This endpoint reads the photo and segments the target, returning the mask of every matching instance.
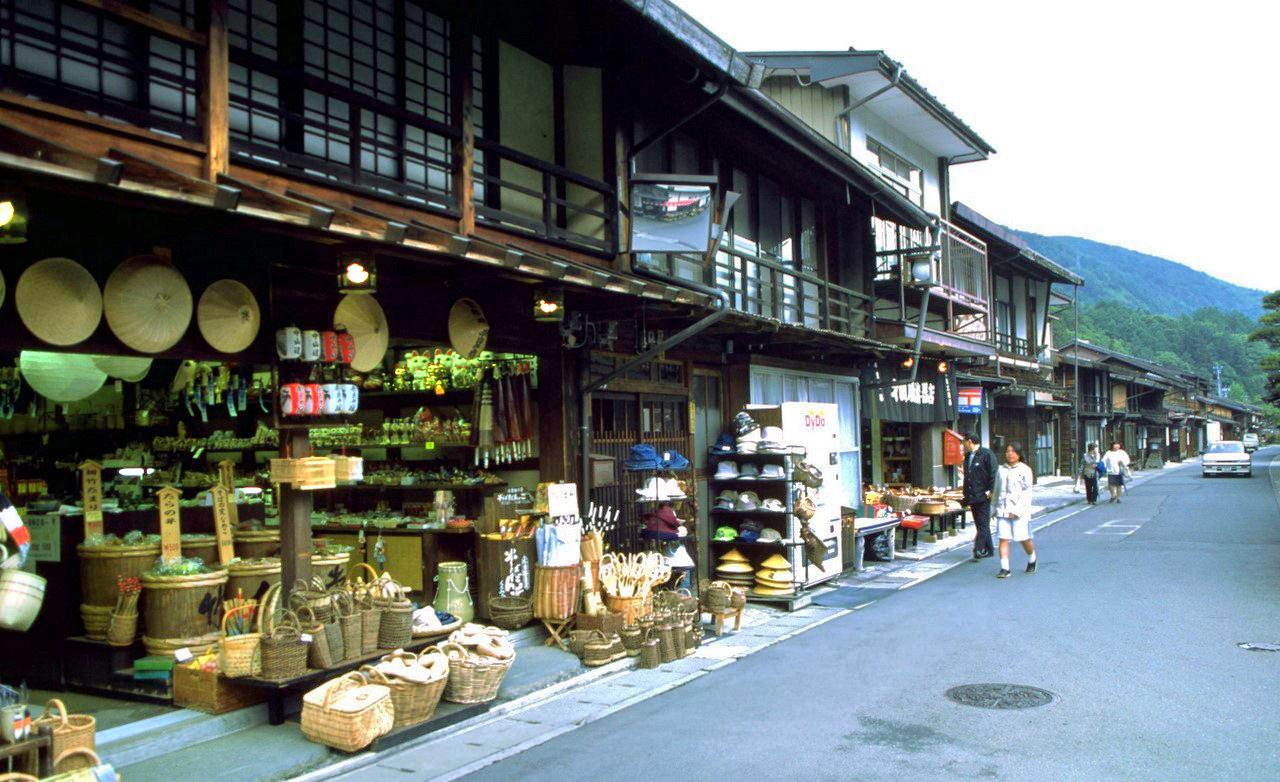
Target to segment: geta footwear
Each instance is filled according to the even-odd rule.
[[[1036,572],[1036,567],[1037,563],[1033,561],[1027,564],[1025,572],[1028,574],[1032,574]]]
[[[1000,579],[1010,578],[1010,571],[1006,569],[1001,569],[998,573],[996,577]]]

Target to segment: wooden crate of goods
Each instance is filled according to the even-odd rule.
[[[175,666],[173,670],[173,694],[175,706],[186,708],[213,714],[221,714],[265,701],[265,691],[237,683],[223,676],[215,669],[200,664],[195,667],[188,665]]]

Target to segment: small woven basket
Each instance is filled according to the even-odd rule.
[[[524,626],[533,620],[533,611],[532,600],[528,597],[504,596],[493,595],[488,602],[490,622],[497,627],[508,630],[515,630]]]
[[[662,662],[672,662],[680,656],[676,651],[675,630],[676,628],[674,623],[670,619],[659,622],[656,627],[659,641],[659,646]]]
[[[378,650],[379,646],[378,642],[383,612],[382,608],[375,604],[372,593],[368,587],[363,587],[357,590],[355,600],[361,616],[361,652],[366,655],[371,654]]]
[[[347,660],[356,659],[364,653],[363,614],[350,595],[341,591],[335,598],[344,645]]]
[[[658,667],[661,663],[660,640],[654,634],[652,628],[645,630],[640,644],[639,663],[639,669],[653,669]]]
[[[471,654],[466,647],[451,642],[445,644],[441,649],[449,657],[449,675],[443,699],[453,703],[470,704],[489,702],[496,699],[500,685],[514,662],[515,654],[506,660]]]
[[[402,586],[391,582],[398,596],[385,605],[379,628],[378,647],[385,649],[397,649],[408,645],[412,642],[413,604],[407,599]]]
[[[127,647],[132,645],[136,637],[138,615],[136,612],[132,614],[111,614],[107,630],[106,639],[109,645],[119,647]]]
[[[706,589],[704,593],[704,599],[708,610],[714,612],[720,612],[729,610],[733,593],[732,585],[724,581],[713,581]]]
[[[297,611],[302,631],[312,636],[312,641],[308,646],[308,652],[307,661],[310,668],[321,670],[332,667],[338,662],[332,656],[329,646],[328,635],[325,625],[317,620],[314,613],[310,607],[303,605]]]
[[[272,679],[289,679],[299,677],[306,673],[307,667],[308,644],[301,639],[301,626],[297,615],[291,611],[286,611],[284,620],[275,625],[269,632],[264,634],[261,641],[262,677]]]
[[[94,750],[95,746],[95,736],[96,720],[92,715],[68,714],[62,700],[52,698],[46,705],[43,716],[33,721],[33,727],[38,730],[42,728],[50,730],[52,738],[49,753],[53,758],[59,758],[70,751],[80,749]]]
[[[635,657],[640,654],[644,635],[643,630],[637,625],[624,627],[621,633],[621,639],[625,649],[627,656]]]
[[[239,613],[245,613],[252,620],[251,613],[257,609],[257,605],[247,605],[225,611],[222,621],[222,629],[225,636],[219,641],[218,658],[218,667],[224,676],[231,678],[260,675],[262,669],[261,660],[261,644],[262,634],[258,632],[247,632],[235,635],[226,635],[228,619]]]
[[[585,666],[595,667],[607,664],[613,661],[612,642],[603,632],[596,630],[591,632],[591,637],[584,642],[582,659]]]

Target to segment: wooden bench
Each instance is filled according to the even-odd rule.
[[[896,531],[902,520],[895,517],[871,518],[863,518],[855,519],[855,549],[854,568],[856,572],[864,569],[865,541],[869,536],[884,532],[888,533],[887,538],[889,545],[889,561],[893,561],[895,557],[896,541]]]
[[[902,542],[900,548],[907,549],[907,540],[909,535],[911,540],[911,548],[918,548],[918,542],[919,532],[925,525],[929,523],[929,517],[921,515],[911,515],[906,517],[899,522],[898,531],[902,533]]]

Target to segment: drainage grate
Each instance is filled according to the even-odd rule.
[[[1276,652],[1280,651],[1280,644],[1270,643],[1263,643],[1254,642],[1250,643],[1239,643],[1238,647],[1244,650],[1249,651]]]
[[[1024,685],[988,683],[957,686],[946,691],[945,695],[948,699],[963,705],[980,708],[1005,710],[1033,708],[1048,705],[1057,700],[1057,696],[1047,690]]]

